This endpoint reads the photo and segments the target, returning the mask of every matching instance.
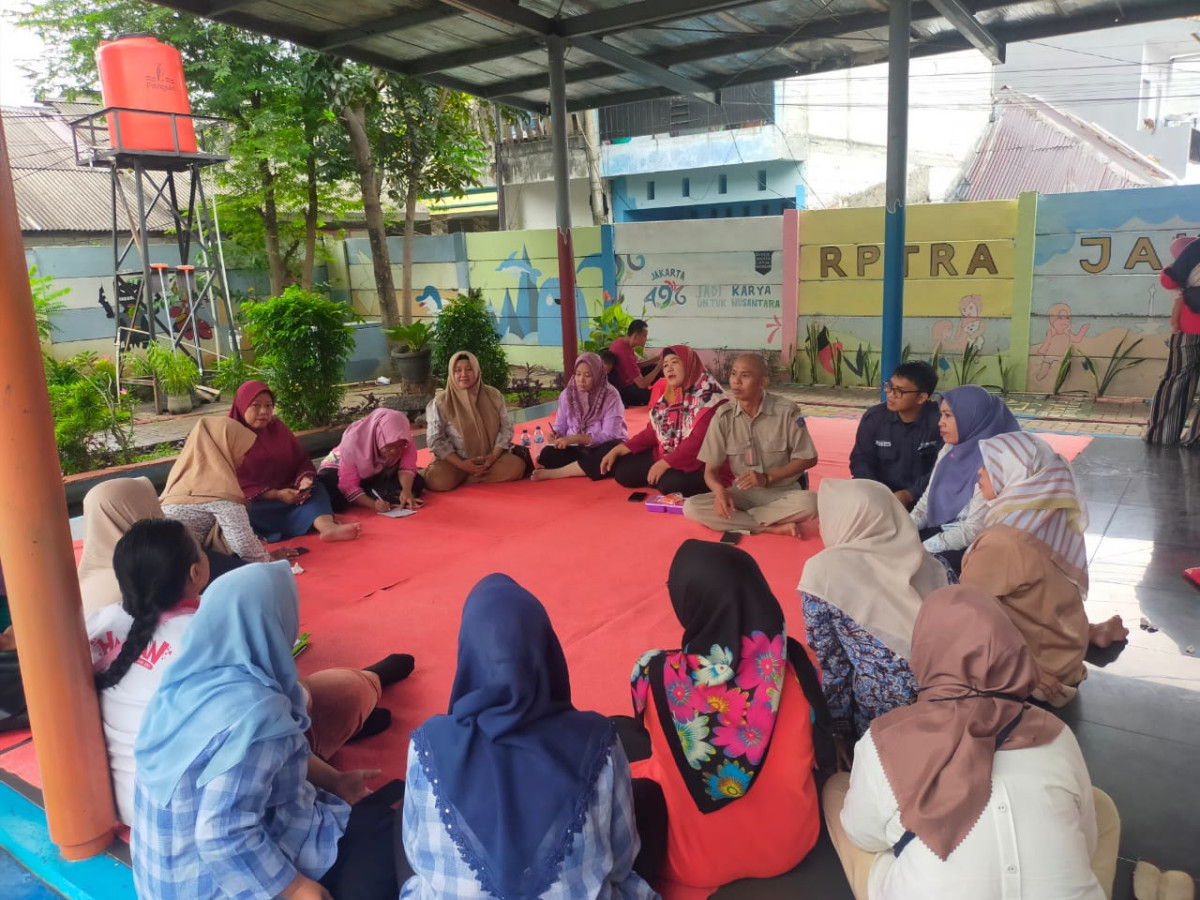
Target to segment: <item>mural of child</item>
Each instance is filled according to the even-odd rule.
[[[978,294],[964,295],[959,301],[960,317],[957,321],[941,320],[934,323],[932,330],[934,348],[943,353],[962,354],[968,345],[983,350],[985,321],[982,317],[982,297]]]
[[[1072,311],[1067,303],[1058,303],[1050,306],[1048,310],[1048,322],[1045,340],[1035,352],[1042,360],[1035,378],[1039,381],[1045,380],[1053,368],[1055,371],[1071,345],[1080,343],[1084,338],[1089,328],[1089,324],[1083,324],[1077,332],[1072,333]]]
[[[978,350],[983,350],[984,336],[984,321],[982,317],[982,297],[978,294],[964,295],[960,300],[960,317],[955,338],[955,347],[959,353],[963,353],[968,345],[974,345]]]

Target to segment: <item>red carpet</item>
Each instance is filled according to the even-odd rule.
[[[341,750],[333,762],[343,768],[380,768],[386,777],[403,777],[409,731],[430,715],[445,712],[454,673],[459,615],[467,592],[483,575],[506,572],[534,593],[547,607],[570,664],[576,705],[610,714],[629,712],[628,677],[636,657],[647,649],[677,646],[680,634],[664,587],[671,558],[684,538],[716,540],[717,535],[679,516],[650,513],[626,500],[629,491],[610,481],[596,483],[581,479],[468,488],[428,498],[428,505],[415,516],[394,520],[361,512],[363,535],[357,542],[328,545],[311,536],[290,543],[312,548],[300,561],[301,628],[311,633],[311,646],[297,661],[302,674],[333,666],[365,666],[394,651],[416,656],[416,671],[408,680],[386,691],[382,703],[393,712],[394,724],[387,733]],[[791,635],[804,635],[795,587],[806,559],[820,549],[820,542],[764,535],[744,538],[740,546],[755,556],[787,613]],[[814,488],[822,476],[846,477],[856,420],[809,418],[808,424],[822,459],[814,473]],[[40,785],[32,750],[29,745],[0,753],[0,767]],[[1089,437],[1043,435],[1057,450],[1072,459],[1091,441]],[[644,410],[629,414],[632,430],[645,424]]]

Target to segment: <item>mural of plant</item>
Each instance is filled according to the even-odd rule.
[[[1065,350],[1063,358],[1059,365],[1054,384],[1053,391],[1053,395],[1058,395],[1061,391],[1070,373],[1071,364],[1074,354],[1073,348],[1069,347]]]
[[[1132,358],[1131,354],[1142,342],[1141,337],[1135,340],[1127,347],[1123,346],[1131,336],[1127,334],[1118,343],[1109,359],[1103,377],[1099,373],[1098,369],[1092,358],[1084,354],[1083,366],[1091,375],[1096,386],[1096,397],[1103,397],[1117,376],[1123,372],[1133,368],[1145,361],[1143,358]]]
[[[818,373],[820,369],[820,336],[821,328],[815,323],[809,322],[806,329],[807,335],[804,350],[808,362],[812,384],[819,384]]]
[[[976,384],[983,373],[983,365],[981,361],[981,352],[975,344],[967,343],[958,362],[952,363],[952,367],[957,385]]]
[[[845,360],[842,345],[838,342],[830,345],[831,358],[833,370],[834,385],[839,387],[843,386],[844,376],[843,368]]]
[[[881,361],[870,347],[865,347],[860,344],[856,353],[857,373],[866,386],[877,386],[881,382],[880,375]]]
[[[1002,353],[997,353],[997,360],[1001,383],[999,387],[1002,395],[1006,397],[1013,391],[1015,384],[1015,371],[1013,366],[1009,364]]]

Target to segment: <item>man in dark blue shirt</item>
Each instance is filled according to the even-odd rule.
[[[911,510],[927,487],[933,467],[943,443],[939,431],[939,405],[930,398],[937,388],[938,377],[931,365],[923,361],[912,361],[900,364],[886,385],[887,401],[866,411],[861,419],[850,461],[852,477],[879,481],[887,485],[906,508]]]

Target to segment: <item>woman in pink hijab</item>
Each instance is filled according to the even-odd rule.
[[[412,439],[410,423],[402,412],[389,409],[378,409],[348,427],[339,443],[321,463],[317,480],[326,486],[334,512],[341,512],[353,505],[380,512],[387,512],[395,506],[415,510],[424,503],[420,498],[425,486],[424,478],[417,472],[417,452]]]

